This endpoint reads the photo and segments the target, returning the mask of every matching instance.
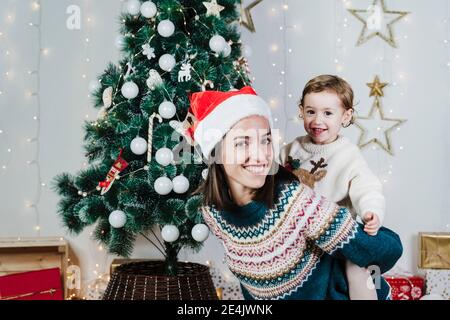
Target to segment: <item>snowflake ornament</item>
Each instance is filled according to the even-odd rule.
[[[146,44],[142,46],[143,52],[144,55],[147,56],[147,57],[150,61],[151,59],[156,57],[155,52],[154,54],[155,49],[149,46],[151,45],[148,44]]]

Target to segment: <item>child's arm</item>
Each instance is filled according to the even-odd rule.
[[[385,207],[385,199],[382,193],[382,185],[378,178],[373,173],[370,169],[367,163],[358,150],[352,162],[352,168],[350,171],[349,196],[353,206],[364,223],[369,223],[369,228],[371,232],[376,232],[376,230],[371,230],[382,225],[384,219]]]

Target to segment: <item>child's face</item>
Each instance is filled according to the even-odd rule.
[[[311,93],[307,94],[304,99],[304,104],[301,108],[301,112],[304,120],[304,127],[314,143],[319,144],[327,144],[336,140],[338,136],[342,124],[346,124],[351,120],[352,114],[352,110],[345,110],[340,99],[336,93],[328,91],[322,91],[324,92]]]

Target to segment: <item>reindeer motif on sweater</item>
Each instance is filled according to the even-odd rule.
[[[288,163],[293,174],[297,176],[302,183],[308,186],[314,190],[315,183],[321,180],[326,176],[327,172],[326,170],[319,170],[328,166],[325,162],[325,158],[321,158],[316,162],[310,159],[310,162],[313,166],[311,170],[309,171],[300,167],[299,159],[294,159],[289,156],[288,159]]]

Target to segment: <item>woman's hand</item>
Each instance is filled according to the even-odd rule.
[[[380,221],[378,215],[372,212],[366,212],[363,219],[364,223],[364,231],[369,234],[369,235],[374,236],[376,235],[380,227]]]

